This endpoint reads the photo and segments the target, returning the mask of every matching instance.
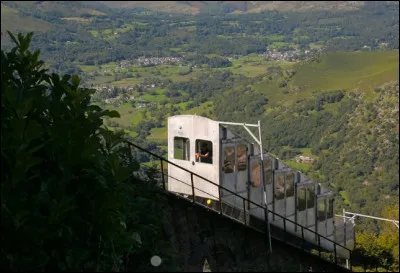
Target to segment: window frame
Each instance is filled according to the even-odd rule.
[[[241,143],[236,145],[236,152],[235,157],[236,171],[239,172],[247,171],[247,154],[248,148],[246,144]],[[245,155],[244,164],[244,170],[243,168],[239,168],[239,147],[243,147],[244,149],[244,157]]]
[[[285,188],[285,173],[281,172],[277,173],[276,174],[276,179],[274,178],[274,190],[275,196],[273,197],[277,200],[285,200],[285,193],[286,195]]]
[[[296,176],[295,172],[291,171],[292,172],[285,173],[285,198],[295,197],[295,182]],[[288,178],[289,176],[293,176],[293,179],[289,180]]]
[[[213,165],[214,163],[214,157],[213,146],[213,142],[209,140],[199,139],[195,139],[195,153],[199,153],[200,151],[200,147],[202,142],[209,143],[212,145],[206,145],[210,148],[211,156],[210,158],[211,162],[203,162],[202,163],[201,158],[195,160],[196,163],[200,163]]]
[[[322,198],[317,200],[317,212],[318,222],[322,222],[326,221],[327,217],[327,203],[326,205],[327,200],[326,198]],[[321,206],[320,206],[322,203],[323,210],[320,209]]]
[[[315,203],[315,189],[312,187],[307,187],[306,196],[306,205],[307,209],[315,208],[316,204]],[[312,204],[312,206],[309,206],[309,204]]]
[[[191,156],[190,155],[190,139],[186,137],[178,136],[174,136],[173,141],[174,142],[173,149],[173,159],[178,160],[186,161],[190,161]],[[183,140],[182,145],[182,158],[177,158],[176,155],[176,140],[179,140],[177,139]],[[187,154],[187,159],[185,159],[185,148],[186,144],[188,146],[186,156]]]
[[[326,219],[330,219],[334,218],[334,199],[332,198],[330,198],[327,200]]]
[[[297,195],[297,208],[299,212],[306,211],[307,209],[307,188],[305,187],[298,187],[297,190],[298,194]],[[301,200],[303,201],[300,201]]]
[[[274,173],[273,175],[272,161],[273,163],[272,159],[268,158],[264,160],[264,173],[266,181],[266,185],[268,185],[272,184],[272,180]]]
[[[235,162],[236,157],[235,148],[234,146],[225,146],[223,152],[223,171],[225,174],[234,173],[235,171]],[[230,157],[228,157],[226,155],[227,153],[226,152],[228,149],[232,151],[234,152],[228,156]],[[231,166],[231,168],[226,168],[226,163],[229,162],[229,166]],[[227,159],[229,158],[233,158],[233,161],[228,161]],[[227,171],[227,170],[232,170],[228,172]]]
[[[251,180],[252,186],[258,188],[260,187],[262,182],[261,169],[261,162],[257,161],[256,161],[251,164]],[[258,180],[257,182],[255,178],[259,179]],[[254,174],[254,173],[259,173],[255,175]]]

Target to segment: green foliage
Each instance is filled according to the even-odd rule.
[[[76,61],[87,64],[104,63],[134,58],[141,56],[165,56],[190,55],[186,53],[207,54],[217,54],[221,56],[243,55],[265,52],[267,48],[279,47],[282,51],[293,48],[307,49],[317,44],[329,49],[350,51],[359,50],[366,46],[372,50],[394,49],[399,47],[398,30],[398,18],[399,6],[394,3],[368,3],[355,10],[343,12],[319,11],[298,12],[288,11],[282,12],[266,10],[262,12],[243,14],[227,14],[221,11],[211,16],[208,12],[193,16],[176,14],[145,12],[138,10],[131,12],[125,9],[114,10],[97,7],[88,7],[89,2],[22,2],[2,1],[2,16],[13,19],[3,24],[9,27],[16,27],[14,23],[18,24],[18,29],[28,31],[32,30],[32,26],[45,30],[34,38],[34,45],[43,49],[43,55],[56,66],[61,66],[67,62],[69,67]],[[220,59],[206,61],[213,67],[226,67],[230,65],[229,61]],[[216,8],[222,4],[215,4]],[[67,18],[75,20],[63,20]]]
[[[286,97],[275,97],[276,103],[270,102],[266,105],[261,104],[262,100],[251,88],[241,86],[236,90],[225,92],[214,100],[214,111],[218,120],[227,120],[241,122],[255,122],[260,118],[262,123],[263,143],[265,148],[272,153],[285,160],[294,160],[297,153],[296,148],[311,148],[312,153],[317,157],[308,170],[304,170],[310,178],[317,182],[321,182],[325,187],[330,187],[336,193],[337,207],[338,212],[344,207],[350,210],[371,215],[380,216],[384,206],[398,203],[398,111],[394,106],[398,101],[398,80],[380,87],[380,92],[373,98],[369,98],[372,102],[366,101],[355,93],[341,89],[330,91],[319,91],[305,98],[297,99],[295,93],[291,102],[286,101]],[[263,111],[253,116],[246,111],[252,103],[261,103],[255,109]],[[360,222],[359,227],[362,229],[377,230],[376,224],[368,225]],[[279,69],[271,68],[268,73],[278,73]],[[267,91],[267,95],[273,96],[272,92]],[[312,84],[309,89],[313,88]]]
[[[161,237],[163,201],[153,179],[145,180],[132,176],[132,171],[138,170],[138,163],[132,159],[130,150],[124,144],[123,135],[102,128],[102,117],[120,117],[116,111],[105,110],[89,103],[94,90],[79,88],[80,80],[77,76],[50,74],[43,68],[44,62],[38,60],[39,50],[33,53],[28,50],[33,33],[15,36],[9,33],[16,46],[9,52],[1,51],[1,103],[2,109],[1,132],[1,207],[3,236],[1,248],[1,261],[3,269],[14,271],[32,270],[37,271],[120,271],[124,266],[126,270],[151,270],[150,257],[167,249]],[[164,261],[168,261],[169,249],[164,256]],[[149,209],[155,213],[149,214]]]
[[[358,232],[356,235],[356,248],[354,254],[358,261],[364,266],[368,268],[372,268],[381,267],[395,271],[399,271],[399,235],[397,227],[392,222],[381,222],[380,225],[381,230],[378,236],[368,231]],[[397,204],[394,206],[386,206],[383,212],[383,217],[394,220],[398,220],[399,210],[399,205]]]

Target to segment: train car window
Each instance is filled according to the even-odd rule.
[[[314,207],[315,189],[313,188],[307,188],[306,195],[307,193],[307,209],[313,208]]]
[[[329,199],[328,201],[327,216],[328,219],[333,218],[334,213],[333,210],[334,205],[334,201],[333,199]]]
[[[189,157],[190,147],[190,142],[188,138],[179,137],[175,137],[174,140],[174,159],[185,160],[189,160],[190,156]]]
[[[303,211],[306,210],[306,188],[302,187],[298,188],[298,209],[299,211]]]
[[[258,162],[254,162],[251,167],[251,175],[252,185],[255,187],[260,187],[261,183],[261,164]]]
[[[275,181],[275,198],[278,200],[283,199],[285,196],[285,184],[284,175],[283,173],[279,173],[278,175],[277,173],[277,178]]]
[[[195,143],[195,156],[196,162],[206,163],[211,164],[213,163],[213,158],[212,143],[211,141],[201,140],[197,139]]]
[[[237,147],[237,168],[238,172],[241,171],[245,171],[247,168],[247,146],[242,144],[239,144]]]
[[[326,202],[325,204],[326,199],[325,198],[323,199],[318,200],[318,221],[323,222],[321,221],[325,221],[326,217]]]
[[[230,173],[234,172],[235,156],[235,148],[233,147],[226,147],[224,150],[224,165],[223,169],[225,173]]]
[[[290,172],[285,174],[286,178],[285,182],[286,186],[286,198],[294,196],[294,184],[295,176],[294,172]]]
[[[266,184],[271,184],[272,182],[272,159],[269,158],[264,160],[264,164],[265,174]]]

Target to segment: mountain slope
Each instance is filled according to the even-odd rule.
[[[310,62],[292,66],[284,69],[276,67],[248,86],[238,86],[217,97],[214,102],[214,112],[218,120],[241,122],[255,122],[261,118],[265,148],[295,168],[301,168],[309,177],[334,191],[339,208],[371,215],[380,215],[386,205],[393,205],[399,202],[399,153],[399,51],[393,52],[376,52],[334,53],[319,57]],[[295,158],[302,154],[314,159],[312,164],[297,163]],[[265,96],[269,102],[260,104],[253,99],[261,95]],[[279,87],[284,78],[289,83],[285,86]]]
[[[161,1],[97,1],[112,8],[133,8],[138,7],[147,8],[155,11],[170,12],[195,14],[212,10],[219,10],[227,12],[236,12],[259,13],[267,10],[290,11],[298,11],[302,12],[307,11],[325,10],[336,11],[349,11],[356,10],[363,6],[365,1],[282,1]]]
[[[1,3],[1,24],[2,40],[6,30],[14,31],[18,30],[31,31],[46,31],[51,28],[51,24],[43,20],[35,18],[28,18],[24,17],[22,13],[18,9],[7,6]]]

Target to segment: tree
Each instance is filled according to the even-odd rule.
[[[138,163],[134,161],[121,133],[115,133],[103,127],[103,117],[119,117],[118,112],[105,110],[90,104],[90,97],[95,91],[78,87],[80,80],[77,76],[48,74],[43,61],[38,61],[39,51],[33,53],[28,50],[33,33],[24,36],[20,34],[16,37],[9,32],[10,37],[16,45],[10,52],[1,51],[1,104],[2,108],[1,133],[1,203],[2,225],[1,263],[3,268],[12,271],[34,270],[39,271],[120,271],[124,265],[126,270],[152,270],[146,255],[163,247],[163,240],[160,236],[162,223],[161,213],[165,205],[153,180],[145,180],[132,176],[132,172],[139,169]],[[150,215],[147,213],[149,209],[155,212]]]

